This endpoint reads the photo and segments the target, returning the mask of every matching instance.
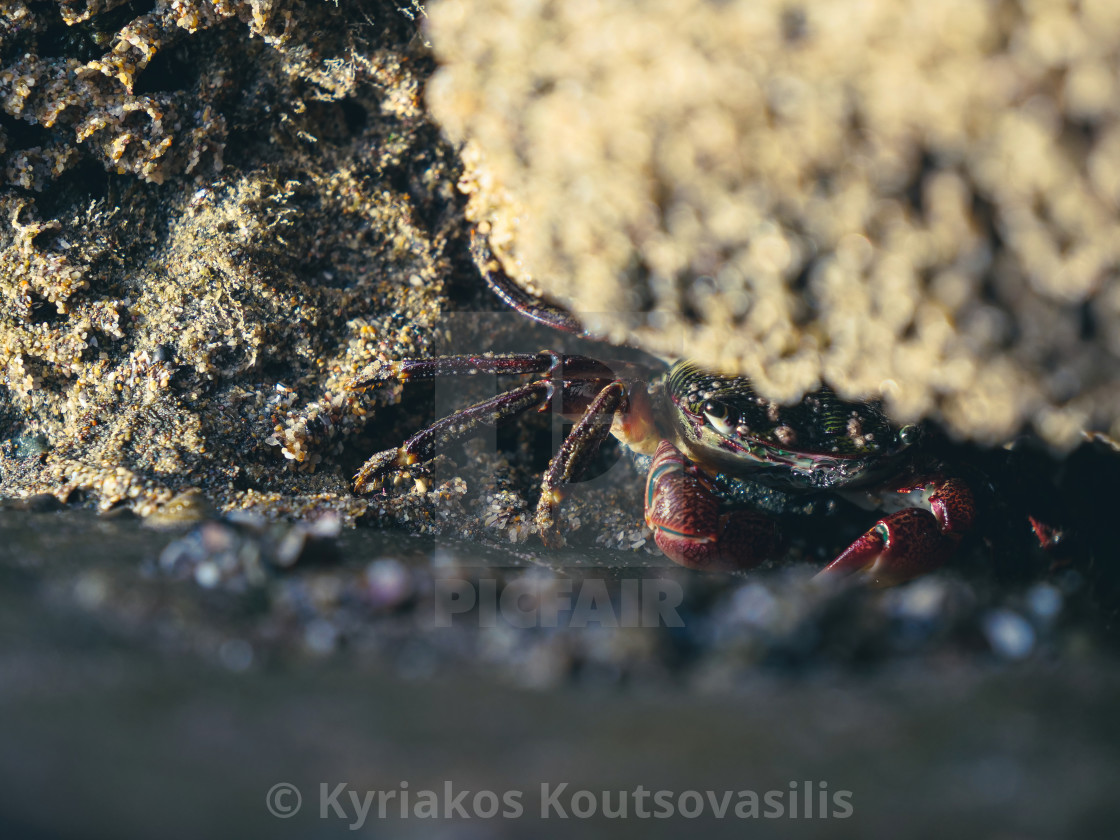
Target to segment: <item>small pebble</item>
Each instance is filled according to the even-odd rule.
[[[307,528],[309,535],[316,539],[332,539],[337,537],[341,534],[342,522],[340,515],[336,512],[332,511],[328,511],[312,522]]]
[[[324,655],[331,653],[335,649],[338,639],[338,633],[336,629],[329,621],[319,619],[311,622],[307,627],[304,634],[304,641],[308,649],[315,654]]]
[[[24,458],[35,457],[44,454],[49,451],[50,447],[47,438],[41,434],[30,434],[18,437],[15,441],[15,456],[19,458]]]
[[[198,488],[190,488],[171,498],[167,503],[156,508],[144,518],[144,526],[151,528],[172,528],[201,522],[213,514],[213,510],[207,498]]]
[[[982,629],[993,651],[1004,659],[1021,660],[1030,655],[1035,646],[1036,636],[1034,629],[1029,622],[1016,612],[1004,609],[989,611],[983,618]]]
[[[1046,583],[1041,583],[1032,587],[1027,594],[1027,604],[1032,614],[1037,618],[1047,623],[1053,621],[1062,610],[1064,600],[1061,592],[1055,587]]]
[[[225,518],[230,523],[257,532],[262,532],[266,527],[268,520],[258,512],[250,510],[235,510],[226,514]]]
[[[236,532],[221,523],[207,522],[198,531],[204,550],[211,554],[226,552],[233,550],[238,542]]]
[[[407,569],[401,562],[393,558],[381,558],[370,563],[365,574],[368,594],[371,602],[377,607],[393,607],[405,601],[412,593],[412,582]]]
[[[768,627],[774,624],[778,617],[780,610],[779,603],[766,587],[760,584],[752,583],[741,587],[734,594],[732,604],[732,611],[735,618],[748,624],[759,627]]]
[[[231,639],[222,643],[218,652],[219,659],[224,667],[231,671],[238,673],[246,671],[252,664],[254,657],[254,652],[250,643],[242,639]]]
[[[218,584],[221,578],[221,572],[218,566],[214,562],[206,561],[198,565],[195,570],[194,575],[195,581],[204,588],[213,588]]]
[[[74,598],[83,607],[87,609],[96,609],[104,603],[109,594],[109,585],[105,575],[95,571],[91,571],[81,575],[75,583],[74,588]]]
[[[284,534],[275,549],[274,558],[277,565],[286,568],[294,565],[303,552],[308,536],[307,530],[298,526],[294,526]]]
[[[898,618],[923,622],[935,620],[941,612],[946,596],[946,588],[941,581],[926,578],[918,580],[888,593],[891,597],[888,608],[891,614]]]

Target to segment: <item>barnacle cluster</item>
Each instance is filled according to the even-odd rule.
[[[963,437],[1000,442],[1029,424],[1057,447],[1072,446],[1085,428],[1120,433],[1120,7],[1112,1],[843,0],[822,4],[769,0],[479,1],[432,5],[430,35],[442,68],[429,86],[429,106],[453,139],[464,142],[471,216],[486,225],[508,271],[572,306],[597,332],[750,377],[765,396],[789,403],[823,380],[849,399],[882,396],[896,420],[937,417]]]

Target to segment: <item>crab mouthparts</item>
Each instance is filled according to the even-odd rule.
[[[755,461],[793,467],[802,470],[830,470],[839,469],[857,459],[856,456],[848,456],[829,453],[820,453],[783,450],[760,441],[748,442],[741,442],[728,438],[723,438],[721,442],[726,448],[735,453],[745,455]]]

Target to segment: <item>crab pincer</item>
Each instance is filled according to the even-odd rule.
[[[699,469],[690,463],[671,441],[661,440],[646,478],[645,517],[659,548],[676,563],[693,569],[731,571],[749,569],[774,556],[780,544],[778,530],[773,520],[763,514],[744,509],[722,512],[720,500]]]
[[[895,585],[933,571],[941,566],[955,554],[963,536],[972,529],[975,516],[975,505],[972,493],[967,484],[959,479],[938,477],[896,491],[905,494],[921,491],[927,496],[929,508],[908,507],[883,517],[817,575],[820,580],[860,574],[878,585]]]

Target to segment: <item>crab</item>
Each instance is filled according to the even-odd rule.
[[[353,479],[358,494],[382,488],[388,475],[420,468],[447,445],[533,410],[559,412],[575,424],[544,472],[535,516],[536,531],[547,547],[564,543],[558,527],[559,507],[567,485],[580,479],[608,435],[615,435],[647,472],[643,513],[659,549],[674,562],[696,570],[737,571],[750,569],[777,556],[783,543],[774,514],[796,505],[809,510],[816,501],[833,493],[883,512],[875,524],[817,573],[822,578],[858,576],[881,585],[893,585],[932,572],[950,559],[976,524],[977,506],[969,480],[922,451],[923,427],[892,424],[878,403],[844,401],[827,387],[808,393],[798,404],[781,406],[757,394],[747,378],[709,372],[686,359],[650,364],[622,363],[545,351],[540,353],[459,355],[376,363],[349,382],[351,389],[477,374],[520,374],[530,381],[442,418],[395,447],[370,456]],[[532,320],[571,333],[583,334],[580,324],[569,312],[518,287],[494,259],[482,234],[474,232],[471,243],[472,257],[492,291],[506,304]],[[1058,531],[1032,518],[1035,532],[1043,545],[1057,541]]]

